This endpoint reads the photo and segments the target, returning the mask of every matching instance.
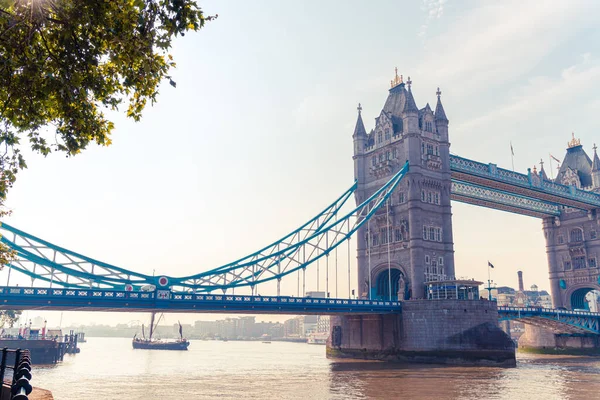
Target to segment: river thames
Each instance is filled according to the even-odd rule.
[[[35,367],[33,375],[33,386],[51,390],[56,400],[98,400],[121,399],[135,400],[184,398],[192,399],[421,399],[597,399],[600,392],[600,358],[518,355],[518,367],[510,369],[415,365],[408,366],[373,362],[336,362],[325,357],[325,346],[279,342],[270,343],[233,341],[192,341],[188,352],[132,350],[130,338],[91,338],[81,345],[81,354],[66,355],[63,363],[53,367]]]

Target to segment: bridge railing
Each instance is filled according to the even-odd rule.
[[[159,290],[151,292],[117,291],[112,290],[90,289],[35,288],[15,287],[0,287],[0,295],[8,298],[13,297],[37,299],[41,297],[45,299],[67,298],[76,299],[121,300],[136,303],[157,301],[190,302],[219,303],[258,305],[281,305],[317,307],[321,306],[365,308],[374,306],[381,307],[400,307],[402,302],[383,300],[325,298],[274,296],[218,294],[204,294]]]
[[[600,206],[600,195],[571,186],[564,185],[540,178],[533,180],[531,173],[523,174],[497,167],[496,164],[487,164],[465,158],[455,155],[450,155],[450,164],[451,170],[467,173],[494,180],[553,194],[558,196],[582,202],[596,206]]]
[[[559,314],[565,316],[579,316],[596,317],[600,318],[600,313],[596,313],[587,311],[577,311],[554,309],[549,308],[533,307],[518,307],[502,306],[498,306],[498,311],[512,312],[531,313],[536,313]]]

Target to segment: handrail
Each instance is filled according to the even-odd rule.
[[[28,400],[28,396],[31,392],[33,388],[30,382],[32,378],[31,369],[31,356],[29,350],[13,349],[3,348],[0,364],[0,382],[4,383],[4,378],[6,373],[6,369],[12,369],[11,396],[11,400]],[[8,363],[8,354],[14,354],[14,364],[10,365]]]

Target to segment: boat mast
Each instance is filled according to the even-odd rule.
[[[151,315],[150,329],[149,340],[153,339],[152,338],[153,332],[154,330],[154,326],[155,312],[152,312]]]

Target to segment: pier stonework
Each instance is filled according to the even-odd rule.
[[[410,77],[406,83],[396,74],[383,109],[375,121],[375,128],[367,133],[362,119],[360,103],[358,109],[358,118],[353,136],[354,146],[354,171],[358,186],[355,195],[357,204],[361,204],[382,186],[408,161],[409,169],[387,203],[359,230],[357,248],[359,296],[363,299],[402,300],[402,313],[394,315],[349,315],[333,316],[327,350],[328,357],[352,358],[433,363],[455,363],[477,365],[515,366],[515,345],[507,334],[498,327],[498,315],[495,303],[471,298],[467,300],[447,299],[427,300],[426,282],[454,282],[456,290],[463,285],[453,281],[455,277],[451,206],[451,181],[448,128],[449,123],[441,102],[441,93],[438,87],[435,112],[427,105],[419,110],[412,95]]]
[[[557,334],[545,328],[537,326],[526,324],[525,331],[518,341],[518,347],[519,351],[539,354],[555,354],[578,355],[600,355],[600,336],[593,334],[586,335],[586,334],[575,335],[571,334]]]
[[[340,327],[338,334],[332,333],[328,341],[327,356],[335,358],[367,359],[389,361],[446,364],[458,364],[511,367],[516,365],[514,343],[506,333],[498,328],[498,316],[495,303],[486,301],[452,300],[415,300],[403,302],[402,315],[331,316],[331,325]]]

